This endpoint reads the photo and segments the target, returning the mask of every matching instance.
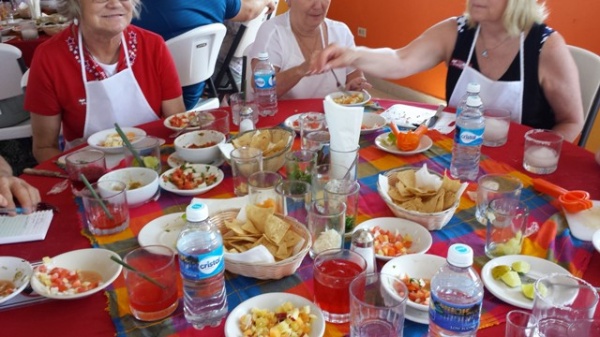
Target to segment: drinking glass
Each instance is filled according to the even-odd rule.
[[[325,195],[325,186],[330,180],[337,179],[344,179],[344,174],[348,171],[348,167],[340,165],[332,164],[327,163],[327,164],[318,165],[313,168],[311,179],[312,197],[314,199],[323,198]]]
[[[329,153],[330,135],[326,125],[325,117],[323,113],[309,112],[307,113],[303,113],[299,118],[301,141],[301,149],[313,151],[317,153],[317,164],[322,164],[329,163]]]
[[[311,198],[311,189],[309,184],[303,181],[295,180],[283,180],[276,186],[275,190],[278,196],[277,204],[279,213],[292,217],[302,224],[307,224],[308,207],[310,206]]]
[[[487,219],[487,223],[485,252],[488,257],[493,258],[506,255],[520,254],[524,237],[528,235],[528,222],[529,210],[527,206],[523,203],[511,198],[496,199],[490,202],[486,213]]]
[[[274,188],[281,182],[282,178],[277,172],[265,171],[260,171],[252,174],[248,177],[248,186],[249,204],[265,207],[275,207],[276,205],[277,195]]]
[[[151,136],[147,136],[142,139],[132,144],[133,149],[137,152],[145,167],[155,170],[160,175],[162,172],[162,168],[160,150],[161,139]],[[138,167],[142,166],[135,157],[128,146],[123,146],[124,150],[124,155],[125,165],[128,167]]]
[[[82,197],[86,219],[89,231],[95,235],[106,235],[118,233],[126,229],[129,225],[129,210],[126,195],[126,184],[120,181],[114,180],[104,180],[91,184],[91,186],[95,194],[87,188],[81,189],[80,196]]]
[[[314,257],[313,273],[314,283],[314,302],[322,311],[326,321],[332,323],[345,323],[349,321],[350,317],[350,292],[349,285],[358,275],[364,274],[367,266],[365,259],[359,254],[347,249],[331,249],[322,252]]]
[[[487,207],[492,200],[500,198],[511,198],[517,200],[519,200],[523,185],[519,179],[506,174],[488,174],[479,178],[478,182],[476,208],[475,216],[480,223],[484,225],[486,224],[486,220],[485,215]]]
[[[568,337],[572,337],[595,336],[600,336],[600,318],[593,319],[583,319],[574,321],[569,327],[568,332]]]
[[[340,177],[347,179],[356,180],[358,171],[358,158],[359,154],[360,146],[357,145],[356,147],[352,147],[351,149],[339,150],[332,147],[330,149],[330,163],[339,166],[334,166],[334,172],[335,176]],[[337,171],[340,166],[348,168],[344,171]]]
[[[537,326],[538,322],[537,318],[530,313],[522,310],[511,310],[506,316],[506,324],[505,337],[533,337],[536,331]]]
[[[234,189],[234,193],[238,196],[244,196],[248,194],[248,177],[256,172],[262,171],[263,161],[262,151],[259,149],[251,147],[241,147],[231,151],[231,163]]]
[[[178,305],[177,280],[177,275],[178,271],[173,250],[166,246],[158,245],[150,245],[135,249],[124,256],[124,262],[155,281],[155,282],[150,281],[137,272],[124,268],[125,284],[129,298],[129,305],[132,315],[139,320],[146,321],[153,321],[162,319],[170,315],[176,310]]]
[[[490,147],[498,147],[503,145],[507,142],[511,116],[511,111],[503,109],[485,108],[484,111],[485,128],[483,136],[483,145]]]
[[[593,318],[599,298],[596,289],[587,282],[570,274],[565,274],[555,273],[538,279],[534,286],[534,297],[532,313],[539,321],[541,325],[543,318],[553,318],[562,320],[568,322],[572,322],[581,319],[586,319]]]
[[[537,333],[536,337],[563,337],[567,336],[568,330],[570,323],[562,319],[550,317],[547,318],[544,318],[539,320],[537,329]]]
[[[350,336],[355,337],[369,337],[402,336],[403,332],[404,323],[408,291],[406,286],[399,276],[377,273],[364,273],[354,278],[350,285]]]
[[[201,122],[200,129],[203,130],[213,130],[218,131],[224,134],[227,140],[230,136],[230,120],[229,111],[222,109],[214,109],[210,110],[202,111],[199,113],[209,115],[209,120],[211,115],[214,119],[206,122]]]
[[[239,93],[234,93],[229,96],[230,104],[232,115],[232,121],[234,125],[239,125],[240,121],[240,112],[244,106],[250,107],[253,111],[252,119],[255,125],[259,121],[258,107],[255,101],[253,93],[247,92],[248,93],[241,92],[237,92]]]
[[[550,130],[535,129],[528,131],[525,136],[523,167],[528,171],[537,174],[549,174],[555,171],[557,168],[564,137],[558,132]]]
[[[312,245],[309,251],[310,256],[314,258],[319,253],[328,249],[339,248],[343,248],[345,229],[345,215],[346,207],[345,203],[337,200],[319,199],[313,199],[308,210],[308,229],[311,234]]]
[[[317,160],[317,153],[313,151],[307,150],[299,150],[290,152],[285,155],[285,166],[286,176],[288,180],[299,180],[304,181],[310,184],[311,182],[311,174],[313,169],[316,164]]]
[[[26,20],[25,21],[21,21],[18,25],[22,39],[25,40],[34,40],[38,38],[38,30],[36,26],[34,21]]]
[[[358,204],[359,200],[360,184],[356,181],[348,179],[332,179],[325,184],[324,189],[326,199],[330,200],[334,200],[345,203],[346,207],[345,228],[345,233],[351,233],[356,223],[356,218],[358,214]]]
[[[90,183],[94,183],[103,175],[107,172],[105,156],[104,152],[92,149],[84,149],[70,154],[65,157],[66,169],[72,188],[73,195],[77,195],[86,187],[80,178],[80,174],[83,174]]]

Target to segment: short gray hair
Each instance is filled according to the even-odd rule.
[[[548,18],[548,13],[545,1],[529,0],[508,0],[503,17],[504,26],[509,34],[515,36],[520,34],[520,32],[528,30],[534,23],[542,23]],[[466,1],[467,8],[465,14],[468,23],[470,27],[475,27],[478,22],[473,22],[470,18],[469,9],[471,0]]]
[[[81,18],[81,11],[80,0],[59,0],[58,5],[58,13],[67,18],[68,20],[79,19]],[[139,18],[142,4],[141,1],[143,0],[128,0],[132,5],[133,18]]]

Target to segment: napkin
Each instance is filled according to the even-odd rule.
[[[238,253],[232,253],[224,252],[224,259],[234,262],[245,263],[274,263],[275,261],[273,256],[266,247],[262,245],[259,245],[244,252]]]
[[[335,172],[341,169],[334,167],[334,177],[343,177],[346,173],[345,171],[355,165],[356,152],[354,152],[358,147],[364,108],[362,106],[356,107],[348,107],[337,104],[330,99],[326,99],[323,104],[328,128],[330,135],[330,149],[335,151],[330,152],[330,160],[332,164],[340,165],[344,167],[344,172]],[[336,151],[349,151],[346,153],[334,152]]]

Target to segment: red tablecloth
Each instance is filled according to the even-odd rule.
[[[36,48],[42,43],[49,39],[50,36],[40,32],[38,39],[28,40],[24,40],[19,36],[15,37],[15,38],[8,41],[5,43],[15,46],[21,50],[23,59],[27,67],[30,67]]]
[[[45,335],[76,336],[114,336],[115,326],[106,310],[106,297],[101,292],[83,299],[68,301],[50,301],[34,304],[30,306],[0,311],[0,334],[8,336],[36,336]],[[45,194],[59,179],[31,176],[23,176],[26,180],[39,188],[45,200],[59,207],[61,211],[54,218],[47,237],[44,241],[4,245],[0,245],[0,255],[21,257],[30,261],[36,261],[45,256],[53,256],[67,251],[89,247],[90,243],[80,232],[80,221],[72,196],[67,193],[49,196]],[[590,152],[570,144],[565,143],[557,172],[543,177],[568,189],[584,189],[590,192],[593,199],[600,199],[600,178],[599,169]],[[510,131],[508,144],[498,148],[484,148],[484,154],[510,165],[528,175],[522,168],[523,136],[528,127],[512,124]],[[273,126],[282,123],[288,116],[305,111],[323,111],[322,100],[280,101],[279,113],[275,117],[262,118],[258,124],[259,127]],[[585,279],[596,285],[600,285],[600,255],[595,252],[590,265],[584,275]],[[172,132],[164,127],[161,121],[141,126],[150,134],[169,139],[168,135]],[[478,331],[478,336],[496,336],[504,334],[504,324]],[[197,335],[219,336],[223,334],[214,329],[206,331],[198,331]],[[51,160],[41,164],[38,168],[58,170]],[[398,102],[383,100],[379,103],[385,107]],[[202,197],[211,197],[210,193]]]

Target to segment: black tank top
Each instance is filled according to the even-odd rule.
[[[551,129],[555,124],[555,114],[545,96],[539,81],[538,71],[540,51],[545,41],[554,30],[544,24],[534,24],[524,42],[524,87],[522,107],[522,124],[536,128]],[[457,17],[457,24],[458,36],[447,73],[446,84],[446,100],[449,101],[458,80],[463,70],[453,64],[464,64],[467,60],[477,28],[468,28],[463,17]],[[520,57],[519,52],[507,70],[498,81],[520,81]],[[471,67],[479,72],[477,59],[478,55],[475,52],[471,59]]]

